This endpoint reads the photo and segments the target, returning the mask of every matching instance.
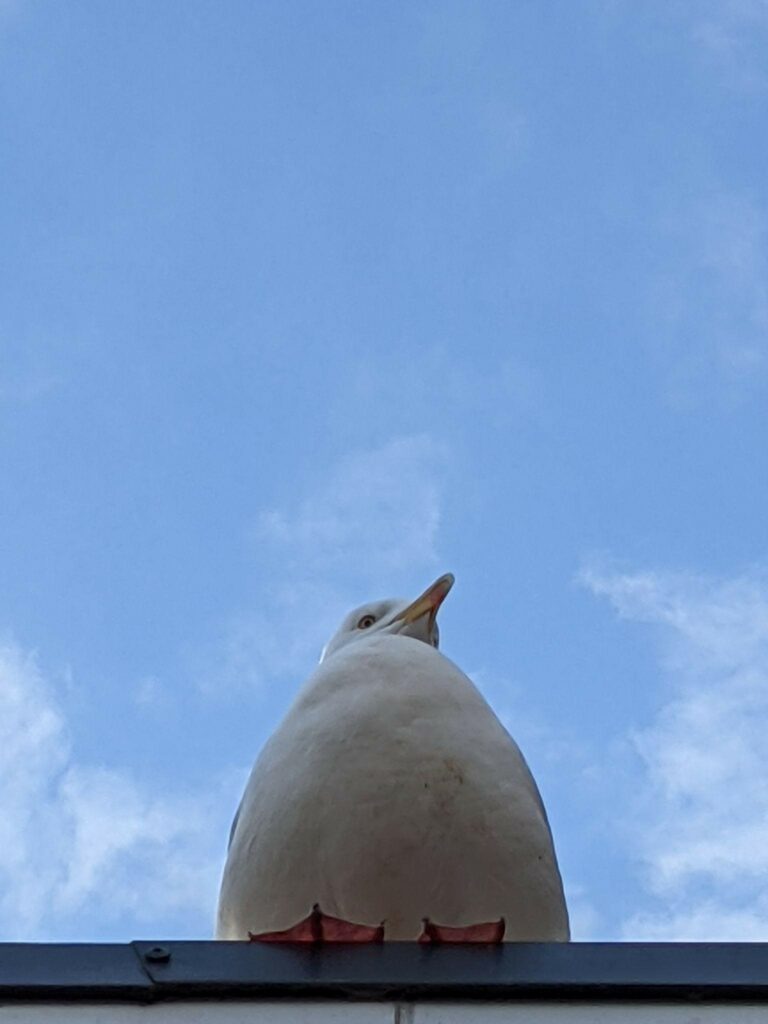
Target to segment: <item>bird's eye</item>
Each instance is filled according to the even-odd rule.
[[[360,619],[357,624],[357,629],[366,629],[373,625],[376,620],[374,615],[368,614]]]

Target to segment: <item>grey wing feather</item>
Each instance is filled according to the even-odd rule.
[[[230,850],[242,809],[242,799],[237,809],[230,830],[227,850]]]
[[[548,817],[539,788],[528,764],[518,745],[506,728],[503,729],[506,734],[511,745],[515,748],[520,759],[525,772],[528,783],[545,822],[551,834],[551,828]]]

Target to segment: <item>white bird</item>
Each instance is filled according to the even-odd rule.
[[[568,916],[549,824],[535,781],[518,747],[470,679],[438,651],[437,610],[453,584],[453,575],[442,576],[414,602],[386,600],[364,605],[348,615],[323,652],[320,663],[256,761],[233,825],[220,894],[216,934],[219,939],[356,940],[486,941],[494,940],[566,941],[569,937]]]

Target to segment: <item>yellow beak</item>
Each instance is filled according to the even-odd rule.
[[[453,585],[455,578],[452,573],[447,573],[434,582],[427,590],[391,621],[396,622],[401,621],[405,624],[413,623],[424,615],[429,613],[434,617],[437,611]]]

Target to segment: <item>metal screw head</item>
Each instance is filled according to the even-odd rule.
[[[171,957],[171,952],[166,947],[156,946],[148,950],[145,954],[145,961],[152,963],[167,963]]]

